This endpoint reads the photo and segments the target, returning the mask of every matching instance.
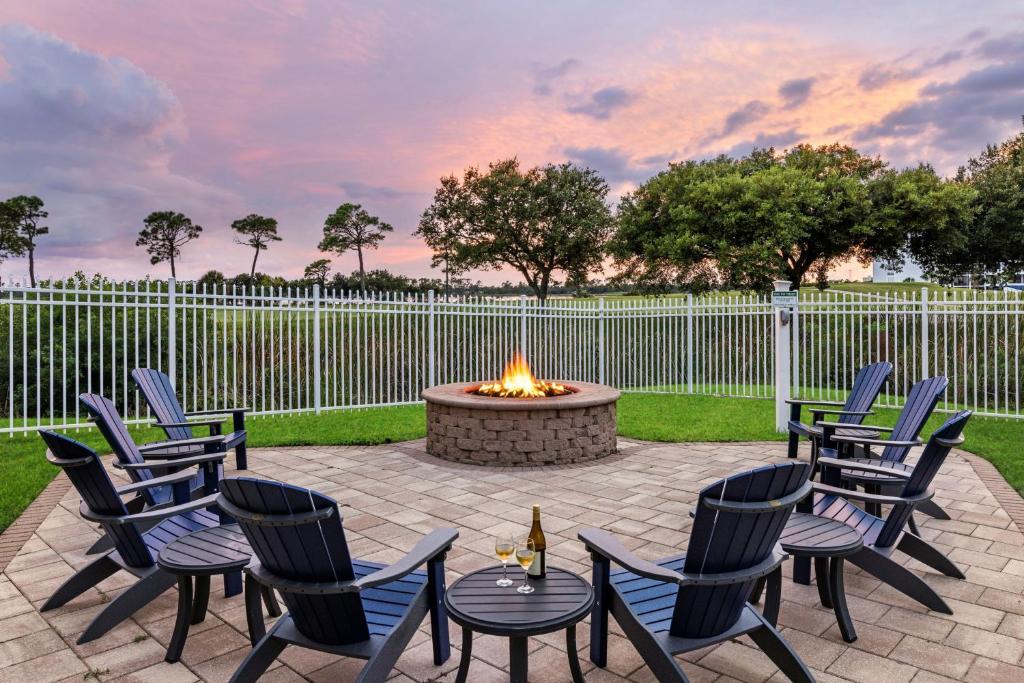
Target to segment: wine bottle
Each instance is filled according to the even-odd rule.
[[[532,524],[528,538],[533,540],[536,556],[528,571],[529,576],[533,578],[544,578],[546,575],[546,540],[541,526],[540,515],[540,507],[537,503],[532,506],[533,514],[533,519]]]

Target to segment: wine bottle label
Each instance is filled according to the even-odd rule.
[[[536,553],[536,556],[528,571],[529,576],[534,577],[543,577],[546,573],[546,551],[542,550]]]

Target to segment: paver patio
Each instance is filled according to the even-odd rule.
[[[688,512],[702,486],[732,472],[785,457],[785,444],[651,444],[620,439],[620,454],[589,464],[541,469],[484,468],[441,461],[424,454],[422,441],[375,447],[329,447],[251,450],[251,473],[317,489],[341,502],[352,553],[367,560],[394,562],[428,530],[442,526],[458,526],[461,535],[447,560],[449,579],[493,562],[493,535],[527,530],[531,503],[541,503],[550,563],[589,575],[589,559],[575,535],[582,526],[609,528],[642,557],[653,559],[685,550],[690,523]],[[1024,539],[1013,519],[1024,520],[1024,504],[987,463],[955,451],[936,480],[937,498],[954,519],[944,522],[918,515],[922,533],[966,571],[966,581],[953,580],[911,563],[954,609],[953,616],[934,613],[848,565],[846,585],[859,640],[850,646],[842,641],[832,613],[818,605],[816,588],[784,582],[780,629],[821,681],[842,680],[869,682],[1024,681]],[[99,534],[78,516],[78,498],[61,477],[25,517],[0,538],[0,559],[26,540],[0,576],[0,681],[226,681],[248,649],[242,596],[224,600],[217,580],[206,622],[193,628],[180,664],[162,662],[177,607],[173,589],[101,639],[79,647],[74,642],[101,604],[127,584],[117,575],[59,609],[42,615],[36,609],[64,578],[85,561],[84,551]],[[693,681],[774,681],[783,679],[760,652],[741,640],[686,655],[682,666]],[[264,680],[350,681],[362,663],[289,648]],[[654,681],[653,675],[613,623],[607,670],[595,669],[587,657],[588,628],[580,628],[578,640],[587,681]],[[450,681],[460,660],[457,646],[446,665],[434,667],[425,624],[395,668],[391,681]],[[531,640],[531,681],[569,681],[562,632]],[[507,640],[478,635],[469,680],[482,683],[507,680]]]

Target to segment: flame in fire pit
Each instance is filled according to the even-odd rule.
[[[573,391],[561,384],[545,382],[534,377],[527,362],[523,356],[516,351],[511,361],[507,363],[500,381],[488,384],[482,384],[473,392],[479,395],[512,398],[524,398],[556,396],[569,394]]]

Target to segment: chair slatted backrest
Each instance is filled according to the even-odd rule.
[[[98,394],[83,393],[79,395],[79,402],[93,418],[99,430],[120,462],[126,464],[139,464],[145,461],[112,401]],[[148,469],[128,470],[129,477],[136,482],[149,480],[155,475]],[[149,505],[155,504],[153,492],[148,490],[141,493]]]
[[[182,423],[187,421],[185,414],[177,398],[170,380],[166,374],[158,370],[147,368],[136,368],[131,374],[133,379],[139,388],[147,404],[159,421],[165,423]],[[177,440],[194,438],[192,428],[188,427],[165,427],[164,431],[169,439]]]
[[[926,492],[955,442],[959,439],[966,424],[972,414],[972,411],[960,411],[951,416],[943,425],[933,432],[900,495],[904,497],[918,496]],[[897,504],[892,507],[875,543],[879,547],[890,547],[896,543],[913,511],[913,506],[906,504]]]
[[[807,463],[787,463],[761,467],[728,477],[701,490],[683,570],[689,574],[711,575],[739,571],[753,567],[765,560],[774,549],[797,499],[782,503],[778,500],[797,493],[807,484],[811,469]],[[721,633],[735,624],[741,615],[756,579],[718,586],[683,586],[678,592],[670,629],[671,635],[693,638],[710,637]],[[765,503],[758,512],[740,512],[713,508],[709,504],[725,502]]]
[[[918,437],[949,383],[946,377],[937,376],[927,378],[914,384],[900,413],[890,438],[897,441],[911,441]],[[909,447],[886,446],[879,455],[881,459],[890,461],[903,462],[910,451]]]
[[[121,517],[129,514],[99,456],[93,449],[73,439],[49,430],[40,429],[39,433],[49,449],[48,460],[64,470],[89,510],[97,514]],[[113,541],[116,549],[126,563],[134,567],[153,566],[154,560],[137,527],[132,524],[102,524],[103,528]]]
[[[311,490],[282,483],[245,477],[222,479],[221,498],[236,508],[230,512],[237,520],[263,567],[277,576],[294,581],[315,583],[349,581],[355,578],[338,505],[333,499]],[[336,645],[360,642],[369,638],[369,630],[359,594],[316,595],[284,592],[283,597],[296,626],[304,635],[317,642]],[[296,515],[329,509],[329,516],[281,524],[281,516]],[[271,522],[266,516],[275,516],[278,520]]]
[[[845,411],[864,412],[869,411],[894,368],[890,362],[879,362],[864,366],[860,369],[855,377],[853,385],[844,405]],[[837,421],[841,423],[861,424],[865,417],[856,415],[840,415]]]

